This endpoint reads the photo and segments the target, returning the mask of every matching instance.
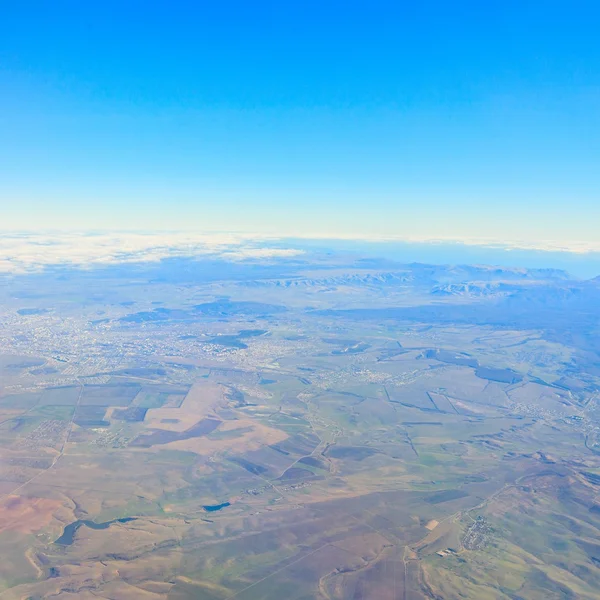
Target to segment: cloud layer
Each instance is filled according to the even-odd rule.
[[[304,253],[300,249],[280,247],[269,247],[267,240],[241,234],[140,233],[70,233],[13,233],[0,235],[0,272],[14,273],[36,271],[52,266],[89,267],[125,263],[156,262],[169,257],[211,257],[234,261],[245,260],[267,260],[277,258],[288,258]]]
[[[113,264],[153,262],[172,257],[195,257],[218,258],[230,261],[269,261],[297,256],[304,253],[301,240],[293,242],[270,236],[236,233],[213,233],[197,234],[186,232],[161,233],[153,232],[104,232],[96,233],[82,232],[16,233],[0,233],[0,273],[19,273],[37,271],[53,266],[69,266],[84,268]],[[314,236],[314,239],[342,239],[366,242],[422,244],[456,244],[509,251],[516,250],[563,252],[575,254],[600,253],[600,242],[575,242],[567,244],[555,242],[499,241],[491,239],[422,238],[378,237],[359,237]]]

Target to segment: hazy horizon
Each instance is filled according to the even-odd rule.
[[[143,231],[86,231],[47,230],[43,231],[0,231],[0,273],[28,273],[55,267],[72,267],[105,266],[113,264],[155,262],[173,258],[214,259],[237,262],[248,261],[268,262],[274,259],[300,259],[309,261],[314,254],[341,253],[380,261],[380,267],[394,269],[398,264],[420,263],[453,265],[468,264],[531,269],[547,268],[564,270],[574,277],[589,279],[600,276],[600,250],[597,245],[578,244],[570,248],[550,243],[500,242],[477,240],[378,238],[327,237],[321,236],[290,237],[242,232]]]

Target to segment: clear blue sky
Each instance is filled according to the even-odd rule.
[[[169,2],[135,1],[72,2],[19,0],[0,4],[0,228],[80,227],[233,229],[301,234],[416,235],[575,240],[600,238],[600,7],[596,1],[414,2],[253,1]]]

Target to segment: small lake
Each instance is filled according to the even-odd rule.
[[[203,506],[203,509],[208,512],[215,512],[220,510],[231,505],[230,502],[224,502],[224,503],[216,505],[207,505]]]
[[[63,545],[70,545],[73,543],[75,534],[80,527],[85,526],[95,530],[107,529],[111,525],[115,523],[126,523],[137,519],[134,517],[128,517],[124,518],[121,518],[101,523],[97,523],[90,520],[78,520],[70,524],[65,527],[63,533],[55,542],[56,544]]]

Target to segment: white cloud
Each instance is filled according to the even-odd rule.
[[[247,260],[267,261],[279,258],[289,258],[303,254],[304,250],[292,247],[283,246],[284,240],[271,236],[237,233],[214,233],[196,234],[185,232],[157,233],[126,232],[100,233],[81,232],[17,233],[0,233],[0,272],[16,273],[42,270],[51,266],[71,266],[86,268],[101,265],[144,262],[156,262],[169,257],[210,257],[233,261]],[[600,242],[579,242],[565,243],[549,241],[536,242],[453,237],[441,238],[374,236],[354,236],[318,235],[311,238],[324,240],[342,239],[366,242],[388,243],[457,244],[507,250],[531,250],[575,253],[580,254],[600,252]]]
[[[169,257],[191,257],[210,256],[233,260],[255,259],[262,260],[279,257],[289,257],[301,254],[302,250],[289,248],[263,247],[264,240],[259,237],[242,234],[141,233],[60,233],[10,233],[0,234],[0,272],[17,272],[38,271],[51,266],[67,266],[88,267],[123,263],[156,262]]]
[[[263,259],[274,258],[283,258],[297,256],[305,253],[304,251],[299,249],[285,248],[271,248],[267,247],[261,248],[242,248],[222,253],[221,257],[226,259],[237,260]]]
[[[591,253],[600,253],[600,241],[578,240],[569,241],[545,240],[519,240],[488,238],[478,238],[450,236],[445,237],[374,235],[347,235],[323,234],[311,236],[297,236],[300,238],[311,239],[359,241],[363,242],[382,243],[448,244],[453,244],[507,250],[533,250],[549,252],[563,252],[580,254]]]

